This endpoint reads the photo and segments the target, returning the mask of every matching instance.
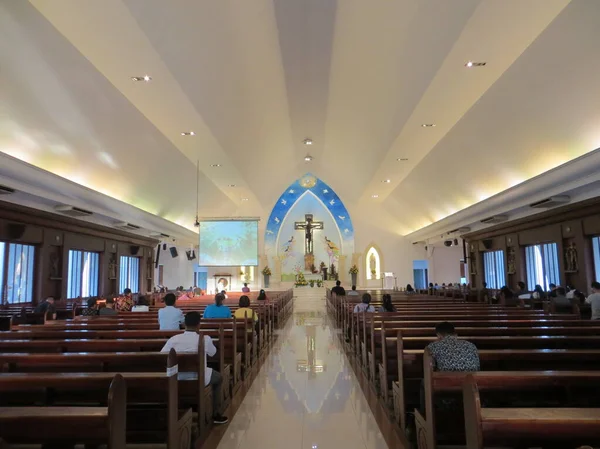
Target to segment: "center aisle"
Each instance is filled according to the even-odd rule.
[[[326,311],[324,289],[306,287],[295,290],[294,315],[279,333],[278,339],[248,393],[224,434],[217,449],[312,449],[325,448],[364,449],[387,449],[387,446],[335,333],[335,329],[330,326]]]

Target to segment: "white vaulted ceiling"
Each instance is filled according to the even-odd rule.
[[[308,170],[327,182],[344,201],[354,205],[354,213],[378,207],[385,211],[389,229],[400,235],[409,234],[600,147],[600,62],[596,48],[600,38],[600,3],[596,0],[161,0],[0,0],[0,152],[191,230],[196,212],[196,161],[200,161],[200,216],[267,215],[284,188]],[[151,75],[152,82],[132,82],[131,76]],[[485,67],[466,68],[466,61],[486,61]],[[303,161],[307,151],[315,158],[310,164]],[[305,137],[315,140],[312,146],[302,145]],[[6,163],[0,175],[11,176]],[[90,195],[71,195],[87,202]],[[183,131],[194,131],[195,136],[182,137]]]

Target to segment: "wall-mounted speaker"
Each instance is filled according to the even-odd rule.
[[[167,248],[167,244],[166,243],[162,245],[163,252],[164,250],[165,252]]]
[[[458,239],[454,239],[453,242],[454,246],[458,246],[459,242]]]
[[[7,226],[8,239],[11,240],[17,240],[21,239],[24,234],[26,229],[26,225],[22,224],[14,223],[9,223]]]
[[[171,247],[169,248],[172,258],[174,258],[178,257],[178,252],[176,247]]]
[[[130,246],[130,251],[132,256],[134,256],[138,255],[140,248],[140,246],[135,245],[131,245],[133,246]]]
[[[185,252],[187,253],[186,254],[188,261],[192,261],[192,260],[196,259],[196,257],[195,250],[189,250]]]
[[[493,244],[493,243],[492,239],[485,239],[481,241],[485,249],[488,250],[492,248]]]

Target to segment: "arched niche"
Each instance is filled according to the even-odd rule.
[[[367,248],[364,254],[363,263],[362,269],[364,270],[365,276],[366,281],[374,281],[382,279],[383,265],[383,258],[381,249],[375,244],[371,243]],[[371,273],[374,269],[375,274]]]

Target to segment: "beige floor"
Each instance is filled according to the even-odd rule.
[[[381,449],[388,448],[336,337],[328,322],[325,308],[324,289],[309,288],[297,289],[293,317],[281,331],[277,342],[238,411],[232,420],[218,448],[227,449]]]

